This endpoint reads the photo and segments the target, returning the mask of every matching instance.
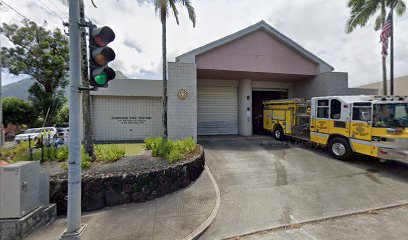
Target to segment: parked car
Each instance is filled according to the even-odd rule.
[[[16,135],[14,139],[14,140],[16,143],[20,143],[21,141],[25,141],[29,140],[29,138],[35,141],[36,140],[37,140],[42,136],[43,136],[45,140],[49,138],[49,139],[53,139],[57,137],[57,129],[54,127],[45,127],[43,128],[34,128],[28,129],[21,134]]]
[[[57,128],[57,134],[58,138],[63,139],[68,138],[69,136],[69,128],[67,127],[63,127],[65,128]]]

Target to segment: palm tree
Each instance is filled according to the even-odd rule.
[[[406,7],[404,0],[348,0],[347,6],[351,9],[351,14],[349,18],[346,23],[346,32],[350,33],[358,27],[364,27],[370,19],[372,17],[377,14],[378,14],[375,20],[374,28],[376,32],[381,29],[384,24],[386,16],[386,8],[389,7],[393,10],[395,9],[396,13],[400,16],[404,14]],[[383,94],[387,96],[386,70],[386,65],[385,58],[382,59],[383,77]]]
[[[167,121],[167,79],[166,50],[166,22],[169,15],[169,11],[172,10],[176,21],[177,25],[179,25],[178,12],[176,4],[181,3],[187,9],[190,19],[193,24],[193,27],[195,27],[196,21],[195,9],[193,7],[190,0],[155,0],[154,2],[155,8],[155,12],[159,14],[162,25],[162,47],[163,81],[163,117],[162,122],[164,130],[163,136],[166,140],[168,136]]]

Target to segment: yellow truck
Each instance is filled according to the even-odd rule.
[[[263,124],[265,130],[272,133],[276,140],[283,140],[286,136],[306,140],[325,147],[334,158],[341,160],[350,160],[355,153],[367,155],[379,158],[383,160],[396,160],[408,163],[408,96],[391,96],[387,97],[377,96],[330,96],[328,97],[316,97],[307,101],[303,99],[291,99],[264,101]]]

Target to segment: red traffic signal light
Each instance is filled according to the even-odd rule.
[[[98,28],[93,28],[91,31],[90,35],[91,37],[94,41],[97,46],[102,47],[103,47],[107,45],[115,39],[115,34],[111,28],[106,26]]]
[[[90,28],[89,46],[90,50],[89,58],[90,70],[90,85],[98,87],[107,87],[108,82],[114,79],[116,75],[114,70],[112,68],[108,67],[108,63],[114,60],[116,56],[115,52],[109,47],[107,45],[115,39],[115,34],[111,28],[106,26],[98,28]]]

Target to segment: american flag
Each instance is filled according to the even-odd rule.
[[[380,38],[380,42],[382,42],[382,49],[381,53],[383,58],[387,58],[386,57],[388,54],[388,38],[391,36],[392,32],[392,17],[393,11],[390,11],[386,20],[383,26],[382,33],[381,31]]]

